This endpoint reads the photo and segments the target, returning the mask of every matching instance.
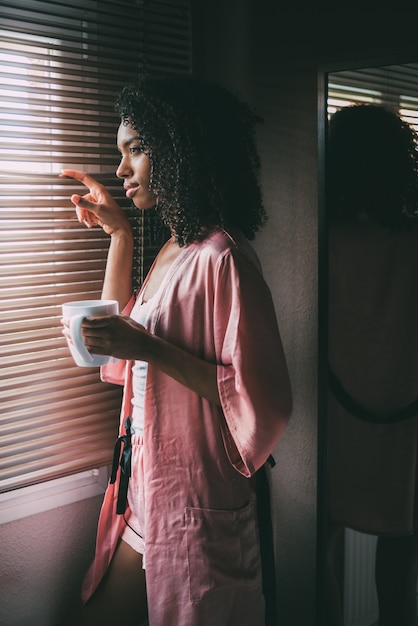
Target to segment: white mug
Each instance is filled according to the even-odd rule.
[[[63,303],[62,307],[63,319],[69,321],[69,326],[72,342],[67,342],[74,360],[77,365],[83,367],[95,367],[107,364],[113,358],[110,356],[93,354],[88,351],[83,341],[81,333],[81,325],[84,318],[90,316],[94,317],[106,315],[118,314],[118,302],[113,300],[86,300]]]

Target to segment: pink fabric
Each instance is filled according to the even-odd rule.
[[[144,526],[144,497],[143,478],[144,474],[143,461],[143,447],[142,436],[133,434],[131,441],[132,448],[131,465],[131,478],[129,482],[127,499],[128,499],[130,509],[129,514],[125,514],[126,525],[121,536],[123,540],[131,546],[137,552],[143,554],[143,567],[145,570],[145,544],[144,539],[145,535]]]
[[[255,254],[245,239],[237,243],[224,231],[215,231],[202,242],[187,246],[169,269],[148,326],[150,331],[207,360],[218,364],[218,381],[222,410],[149,365],[145,397],[144,450],[145,496],[145,527],[147,562],[147,590],[150,626],[233,626],[244,623],[248,626],[260,626],[263,622],[264,604],[261,591],[260,559],[255,506],[254,472],[264,464],[277,443],[288,421],[280,408],[287,405],[287,375],[275,313],[269,289],[262,278]],[[99,583],[112,557],[124,520],[114,514],[118,483],[108,486],[99,522],[96,557],[85,579],[82,599],[87,600]],[[103,380],[125,385],[121,416],[122,425],[131,408],[131,362],[124,367],[118,362],[102,369]]]

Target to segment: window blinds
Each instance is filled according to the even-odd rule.
[[[381,105],[398,111],[401,117],[413,126],[418,133],[418,63],[413,63],[405,64],[354,69],[329,74],[328,95],[328,111],[331,115],[336,109],[346,105],[364,103]]]
[[[58,178],[63,167],[86,170],[107,186],[122,205],[127,206],[121,185],[114,174],[119,159],[115,144],[118,120],[114,112],[115,99],[122,86],[133,79],[140,70],[152,73],[191,72],[190,10],[188,2],[176,0],[60,0],[55,2],[36,0],[3,0],[0,7],[0,342],[1,358],[0,383],[1,404],[0,421],[0,492],[109,464],[117,432],[121,389],[100,382],[98,370],[74,366],[61,331],[61,304],[69,300],[99,298],[109,241],[100,229],[87,230],[79,224],[69,199],[72,192],[85,193],[74,181]],[[151,263],[153,250],[148,245],[144,253],[144,217],[127,207],[135,224],[137,279],[142,280],[144,264]]]

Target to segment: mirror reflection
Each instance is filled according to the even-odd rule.
[[[329,388],[328,415],[328,625],[333,626],[417,626],[416,596],[418,563],[418,503],[417,499],[418,405],[418,63],[333,73],[328,78],[327,216],[329,228]]]

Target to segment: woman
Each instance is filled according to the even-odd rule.
[[[290,385],[271,296],[262,277],[258,260],[248,242],[265,220],[258,178],[259,163],[254,138],[256,118],[244,104],[221,88],[188,78],[164,79],[143,79],[122,91],[116,107],[121,118],[117,142],[122,158],[116,174],[122,179],[127,197],[142,211],[154,207],[172,234],[158,255],[138,294],[133,293],[131,278],[133,246],[131,229],[125,214],[102,185],[84,173],[65,169],[62,174],[79,180],[90,189],[86,196],[72,195],[79,219],[90,227],[99,224],[111,238],[102,298],[118,300],[122,315],[84,320],[82,336],[90,352],[115,356],[119,361],[103,368],[102,379],[124,385],[119,444],[116,455],[122,466],[107,490],[99,522],[95,560],[86,577],[83,589],[85,623],[116,624],[139,624],[148,615],[150,626],[177,626],[234,625],[259,626],[265,621],[257,527],[255,473],[263,467],[283,432],[291,410]],[[129,463],[132,469],[126,498],[125,493]]]
[[[343,527],[378,536],[375,576],[379,608],[379,626],[415,626],[417,622],[416,597],[418,562],[418,483],[417,479],[418,423],[418,221],[418,143],[413,129],[394,112],[376,105],[358,105],[345,108],[335,113],[330,121],[328,186],[329,202],[329,339],[330,387],[328,410],[328,472],[330,527],[330,562]],[[336,602],[330,610],[330,626],[343,624],[336,586],[328,598]],[[337,582],[331,575],[330,584]]]

